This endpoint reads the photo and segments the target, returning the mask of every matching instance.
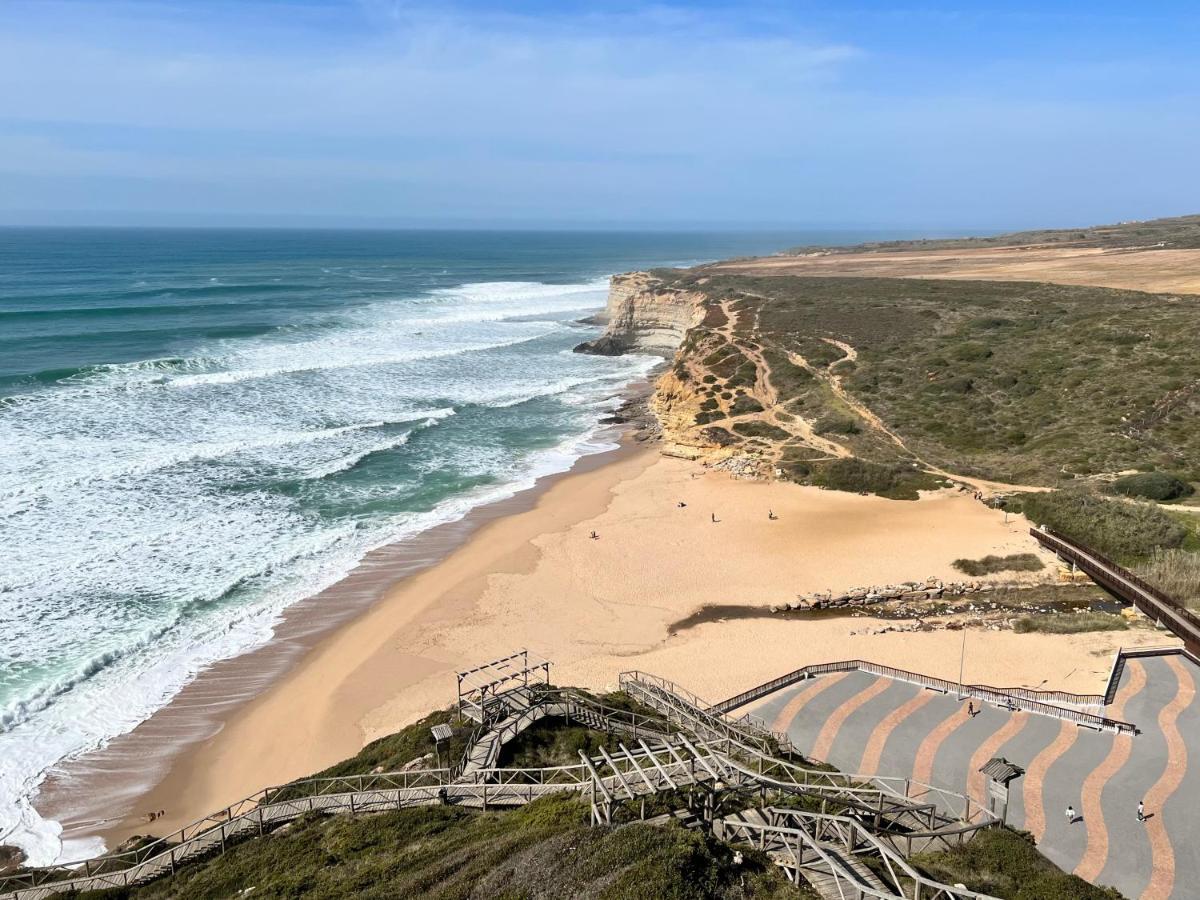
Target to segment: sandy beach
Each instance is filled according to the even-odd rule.
[[[113,846],[133,833],[165,833],[257,790],[316,771],[356,752],[363,745],[454,701],[454,671],[525,647],[553,662],[553,681],[603,690],[615,687],[620,671],[638,668],[676,680],[707,698],[719,699],[804,664],[860,657],[955,679],[962,637],[960,632],[867,634],[874,619],[845,617],[802,620],[763,617],[707,622],[670,634],[670,626],[707,605],[767,605],[789,602],[801,593],[937,577],[962,578],[950,565],[955,558],[1033,551],[1024,519],[990,510],[966,493],[941,491],[911,502],[742,480],[639,446],[616,452],[605,465],[554,480],[527,509],[488,522],[440,562],[391,586],[369,610],[316,641],[289,670],[254,699],[234,706],[214,735],[177,755],[156,787],[127,799],[128,815],[89,830]],[[1004,686],[1049,687],[1083,692],[1101,689],[1117,646],[1163,641],[1155,632],[1098,633],[1064,637],[972,629],[967,639],[966,680]],[[165,809],[166,816],[147,828],[143,811]],[[75,788],[102,793],[106,785],[75,782]],[[95,778],[104,779],[103,765],[91,767]]]

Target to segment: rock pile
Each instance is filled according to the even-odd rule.
[[[712,464],[711,469],[726,471],[736,478],[752,480],[762,480],[769,477],[771,467],[764,459],[743,455],[737,455],[728,457]]]
[[[993,585],[973,582],[957,582],[945,583],[933,577],[923,582],[906,582],[896,585],[887,585],[882,587],[856,588],[837,595],[830,592],[799,596],[795,603],[770,607],[773,612],[866,606],[891,600],[936,600],[944,597],[989,592],[993,590]]]

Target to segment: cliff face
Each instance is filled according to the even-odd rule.
[[[703,318],[702,296],[668,287],[660,280],[647,273],[636,272],[612,276],[606,312],[607,328],[600,338],[579,345],[575,351],[605,355],[618,355],[628,352],[652,353],[667,356],[672,356],[681,344],[687,331]]]
[[[633,352],[660,354],[673,362],[660,377],[648,405],[659,425],[665,454],[720,464],[734,457],[748,461],[745,474],[758,475],[766,467],[757,448],[749,447],[722,427],[706,427],[708,422],[725,418],[726,413],[743,416],[772,402],[759,380],[756,365],[741,355],[727,355],[729,319],[723,306],[700,292],[673,286],[645,272],[636,272],[612,277],[606,313],[607,326],[603,336],[578,346],[576,352],[612,355]],[[710,373],[703,361],[717,352],[731,369],[720,378]]]

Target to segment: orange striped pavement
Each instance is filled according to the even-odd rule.
[[[1108,858],[1109,838],[1101,804],[1103,790],[1108,781],[1119,772],[1128,760],[1132,749],[1132,737],[1127,734],[1114,735],[1113,743],[1107,756],[1085,779],[1081,791],[1081,811],[1087,831],[1087,844],[1083,857],[1073,873],[1090,882],[1094,882],[1103,870]],[[1139,662],[1131,661],[1125,665],[1130,677],[1120,690],[1108,714],[1110,718],[1122,719],[1125,704],[1146,685],[1145,667]]]
[[[918,749],[915,759],[912,780],[924,784],[931,784],[933,764],[938,750],[946,738],[969,719],[967,705],[961,705],[935,727],[924,739]]]
[[[821,693],[841,680],[849,673],[840,672],[814,679],[811,685],[800,691],[787,702],[774,719],[771,726],[772,730],[779,732],[786,732],[794,718],[805,705]]]
[[[1168,755],[1165,771],[1159,779],[1149,790],[1144,799],[1150,817],[1145,823],[1151,846],[1153,863],[1151,880],[1141,900],[1164,900],[1172,894],[1175,884],[1175,859],[1174,850],[1164,822],[1163,813],[1166,802],[1178,788],[1186,772],[1188,760],[1187,747],[1177,727],[1178,716],[1193,702],[1196,690],[1193,678],[1177,655],[1166,658],[1176,675],[1178,686],[1175,697],[1159,712],[1158,723],[1167,743]]]
[[[1035,842],[1040,842],[1044,834],[1046,825],[1043,797],[1044,784],[1046,775],[1053,763],[1073,746],[1079,735],[1079,727],[1068,721],[1062,721],[1059,733],[1051,744],[1040,752],[1031,762],[1025,772],[1023,792],[1025,811],[1025,829],[1034,835]]]
[[[873,775],[877,773],[881,758],[887,739],[899,724],[934,698],[935,694],[927,690],[921,690],[918,694],[905,703],[890,712],[873,730],[867,742],[862,759],[857,772],[863,775]]]
[[[826,720],[813,745],[811,753],[812,758],[821,761],[827,761],[834,741],[840,729],[850,715],[872,699],[888,689],[894,683],[889,679],[877,678],[874,682],[837,708]]]
[[[1029,715],[1023,712],[1013,712],[1007,721],[981,744],[971,757],[968,767],[968,796],[975,800],[981,806],[987,806],[986,789],[986,777],[978,770],[987,763],[1005,743],[1015,736],[1025,727],[1029,720]]]

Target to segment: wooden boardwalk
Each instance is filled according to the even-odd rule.
[[[726,834],[728,840],[778,849],[772,856],[792,877],[817,885],[825,896],[867,896],[893,900],[912,898],[911,884],[920,884],[920,896],[971,900],[983,896],[926,881],[913,882],[904,857],[921,850],[957,845],[996,820],[965,797],[918,785],[913,797],[907,779],[866,779],[807,768],[775,756],[777,739],[746,723],[709,713],[704,702],[668,682],[638,673],[623,673],[622,686],[667,719],[666,734],[661,720],[609,708],[574,692],[524,685],[485,698],[473,706],[482,720],[459,767],[333,778],[315,778],[264,790],[145,847],[68,866],[29,870],[0,880],[3,900],[42,900],[64,892],[131,887],[172,873],[185,863],[221,853],[236,842],[257,837],[308,813],[365,814],[421,805],[452,804],[480,808],[521,805],[552,793],[573,792],[591,798],[594,823],[612,823],[614,808],[665,792],[692,810],[685,818]],[[594,758],[581,754],[578,764],[535,769],[488,767],[502,744],[546,715],[560,715],[622,737],[615,752],[603,749]],[[822,810],[798,818],[795,810],[764,811],[728,822],[720,808],[728,803],[765,802],[767,797],[806,797]],[[874,877],[859,856],[880,856],[904,876],[886,884]]]
[[[1062,559],[1075,565],[1101,586],[1140,611],[1182,640],[1186,649],[1194,656],[1200,657],[1200,617],[1158,588],[1096,551],[1052,529],[1030,528],[1031,535],[1046,548],[1053,551]]]

